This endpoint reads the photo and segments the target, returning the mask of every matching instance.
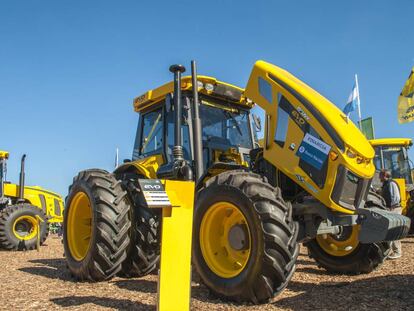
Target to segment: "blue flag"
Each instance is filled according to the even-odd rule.
[[[357,108],[358,103],[357,102],[359,97],[358,90],[356,86],[356,84],[354,84],[351,94],[350,94],[346,105],[343,110],[343,112],[349,116],[349,115],[351,112],[356,110]]]

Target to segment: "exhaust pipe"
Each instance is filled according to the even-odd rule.
[[[193,88],[193,122],[194,144],[194,155],[196,174],[196,183],[200,178],[203,174],[204,169],[203,160],[202,138],[201,121],[199,115],[199,108],[198,89],[197,78],[196,63],[193,59],[191,62],[192,88]]]
[[[183,149],[181,137],[182,104],[181,95],[181,73],[185,72],[185,67],[181,65],[172,65],[169,69],[174,75],[174,99],[173,97],[174,103],[175,118],[174,139],[174,144],[172,152],[174,158],[174,162],[184,160],[183,153]]]
[[[174,179],[179,180],[193,180],[193,170],[189,162],[184,159],[183,149],[181,136],[182,134],[182,116],[181,83],[181,73],[185,71],[185,67],[181,65],[172,65],[169,69],[174,75],[174,93],[173,97],[174,103],[173,102],[175,115],[174,126],[174,145],[172,149],[172,153],[173,157],[172,161],[159,167],[157,174],[158,178]]]
[[[19,194],[18,201],[20,202],[24,202],[24,194],[25,176],[25,164],[26,154],[23,154],[22,158],[21,159],[21,166],[19,182]]]

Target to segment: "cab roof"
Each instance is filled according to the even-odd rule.
[[[244,89],[234,85],[220,81],[213,77],[207,76],[203,76],[197,75],[197,81],[202,83],[204,87],[199,87],[199,93],[204,94],[231,102],[238,105],[243,106],[246,108],[252,108],[253,104],[251,101],[246,99],[243,95]],[[173,81],[171,81],[155,89],[148,91],[140,96],[136,97],[133,102],[135,111],[139,112],[151,106],[164,98],[168,93],[173,93],[174,85]],[[182,91],[187,91],[192,90],[192,83],[191,76],[185,76],[181,78]],[[207,83],[213,86],[213,90],[207,89],[206,88]]]
[[[372,146],[385,146],[383,145],[392,146],[401,146],[410,147],[413,143],[412,144],[412,139],[408,138],[382,138],[380,139],[375,139],[369,140]]]

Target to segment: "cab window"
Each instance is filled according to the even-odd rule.
[[[166,117],[167,121],[167,144],[166,148],[167,148],[166,152],[167,160],[172,162],[173,158],[172,152],[174,145],[174,129],[175,125],[174,120],[174,111],[168,112]],[[183,112],[185,116],[182,121],[181,132],[181,137],[183,148],[183,155],[186,160],[191,160],[190,139],[189,126],[187,120],[188,118],[186,109]]]
[[[163,145],[163,123],[162,110],[161,108],[154,111],[147,113],[143,115],[141,120],[142,124],[142,132],[139,152],[140,156],[147,156],[157,154],[161,154]]]

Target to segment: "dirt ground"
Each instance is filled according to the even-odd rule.
[[[18,252],[0,252],[0,282],[1,286],[0,297],[0,310],[20,309],[53,310],[63,309],[72,310],[155,310],[157,285],[157,276],[153,275],[140,279],[128,279],[116,278],[110,281],[99,283],[75,283],[66,268],[61,241],[57,236],[50,236],[40,251]],[[325,270],[318,268],[312,260],[307,257],[306,250],[302,248],[296,272],[287,289],[269,304],[257,306],[247,305],[234,305],[215,299],[203,285],[193,284],[191,310],[356,310],[414,310],[414,237],[403,240],[403,258],[385,263],[380,269],[368,275],[349,276],[328,275]]]

